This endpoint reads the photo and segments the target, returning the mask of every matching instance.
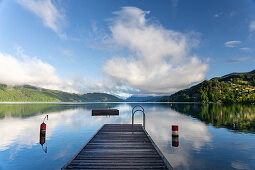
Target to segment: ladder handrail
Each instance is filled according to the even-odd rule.
[[[134,106],[132,110],[132,127],[134,123],[134,115],[137,111],[141,111],[143,114],[143,126],[145,130],[145,115],[144,108],[140,105],[136,105],[138,106]],[[134,111],[134,109],[137,107],[139,107],[143,110],[139,110],[139,109]]]

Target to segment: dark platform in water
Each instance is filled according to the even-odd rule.
[[[105,124],[91,139],[62,169],[173,169],[169,163],[160,151],[148,134],[144,128],[139,124],[135,124],[132,128],[132,124]]]
[[[92,110],[92,116],[100,116],[115,115],[119,115],[119,110],[115,109],[108,109],[100,110],[96,109],[98,110]]]

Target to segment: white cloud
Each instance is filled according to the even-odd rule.
[[[74,56],[74,55],[72,51],[68,49],[60,49],[61,53],[66,56],[70,56],[68,57]]]
[[[240,50],[245,51],[251,51],[251,49],[246,47],[242,47],[244,48],[239,48]]]
[[[251,21],[249,26],[250,30],[251,31],[255,31],[255,20],[254,20],[252,21]]]
[[[65,17],[63,13],[61,13],[51,1],[52,0],[17,0],[18,3],[23,7],[33,13],[37,16],[42,19],[44,25],[49,28],[53,30],[55,32],[62,38],[66,38],[66,35],[61,32],[61,25],[62,27],[64,22],[65,24]]]
[[[59,77],[54,67],[51,65],[42,61],[36,57],[32,57],[28,56],[23,53],[23,49],[19,47],[18,50],[18,57],[13,56],[9,54],[5,54],[0,52],[0,83],[11,85],[23,85],[27,84],[43,88],[79,93],[96,92],[102,91],[102,85],[97,82],[92,80],[88,80],[85,78],[80,76],[76,76],[71,79],[63,79]]]
[[[222,16],[223,16],[223,12],[217,12],[219,13],[215,13],[213,16],[214,18],[218,18]]]
[[[220,14],[214,14],[213,17],[216,18],[220,17]]]
[[[124,7],[122,10],[114,13],[117,17],[113,19],[110,29],[112,33],[112,42],[114,42],[116,46],[121,46],[128,51],[127,57],[114,57],[108,60],[102,69],[120,86],[124,86],[128,89],[134,89],[147,93],[167,93],[176,91],[184,88],[195,82],[199,82],[205,79],[205,75],[208,70],[208,65],[204,63],[195,55],[189,57],[189,50],[196,44],[191,44],[198,41],[191,41],[185,34],[167,29],[160,25],[151,23],[146,19],[146,15],[150,13],[149,11],[142,11],[141,9],[134,7]]]
[[[237,15],[237,12],[235,11],[233,11],[229,13],[229,17],[232,18]]]
[[[238,63],[250,60],[251,57],[247,56],[249,57],[234,57],[226,61],[229,63]]]
[[[0,53],[0,71],[1,83],[12,84],[19,85],[24,83],[25,82],[29,84],[34,85],[40,84],[44,86],[45,85],[49,84],[50,82],[54,82],[54,84],[57,84],[61,82],[59,78],[56,74],[54,67],[48,64],[43,62],[37,58],[36,57],[32,58],[25,56],[19,58],[6,54]]]
[[[249,167],[247,163],[237,160],[238,161],[232,161],[231,163],[231,167],[233,167],[235,169],[249,169]]]
[[[225,47],[232,48],[237,46],[241,44],[243,42],[241,41],[228,41],[224,43]]]

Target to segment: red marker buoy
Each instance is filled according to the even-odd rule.
[[[46,132],[46,124],[43,122],[40,127],[40,132],[45,134]]]
[[[48,115],[46,115],[44,119],[42,124],[40,126],[40,143],[42,146],[43,151],[46,153],[47,153],[47,147],[45,148],[43,148],[43,146],[46,141],[46,124],[44,122],[47,117],[47,121],[48,119]]]
[[[179,136],[178,129],[178,125],[172,125],[172,136]]]
[[[131,106],[134,107],[134,105]]]
[[[40,126],[40,133],[45,134],[46,134],[46,124],[44,122],[47,117],[47,121],[48,119],[48,115],[46,115],[43,121],[43,122]]]

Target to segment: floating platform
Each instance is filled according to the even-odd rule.
[[[96,109],[98,110],[92,110],[92,116],[102,116],[115,115],[119,115],[119,110],[115,109],[108,109],[100,110]]]
[[[88,142],[62,169],[158,169],[173,169],[172,167],[164,156],[143,127],[139,124],[134,124],[132,127],[132,124],[105,124],[99,130]]]

